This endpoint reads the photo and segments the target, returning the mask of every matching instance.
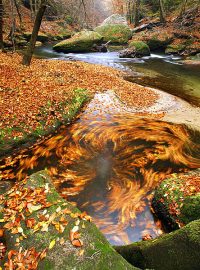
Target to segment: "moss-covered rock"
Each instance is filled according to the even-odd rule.
[[[176,44],[178,45],[174,44],[169,44],[171,45],[168,45],[165,51],[166,54],[179,54],[184,51],[184,50],[186,46],[181,44]]]
[[[141,41],[133,41],[129,43],[129,47],[128,48],[121,51],[119,55],[120,58],[133,58],[138,57],[149,56],[150,54],[150,50],[147,44]]]
[[[146,38],[146,42],[149,47],[151,51],[158,50],[162,50],[166,48],[168,44],[169,45],[172,42],[172,38],[170,36],[164,35],[162,35],[160,36],[155,34],[151,36]]]
[[[176,174],[172,177],[163,181],[157,189],[156,189],[152,203],[152,205],[156,213],[166,224],[168,226],[173,229],[176,229],[183,225],[187,224],[191,221],[198,219],[200,219],[200,189],[199,185],[200,179],[200,170],[196,170],[188,173],[177,175]]]
[[[129,43],[129,48],[135,48],[136,52],[136,55],[139,56],[149,56],[150,54],[150,50],[149,46],[145,43],[141,41],[133,41]]]
[[[109,42],[112,44],[126,44],[128,41],[132,36],[132,32],[130,28],[126,25],[122,24],[110,24],[106,25],[102,25],[95,28],[95,31],[102,35],[105,42],[111,41]]]
[[[49,38],[47,35],[41,32],[38,33],[37,41],[43,42],[47,42]],[[23,36],[28,42],[30,40],[32,33],[30,32],[25,32],[24,34],[23,32]]]
[[[200,220],[197,220],[190,223],[186,226],[174,232],[164,235],[153,240],[145,241],[125,246],[117,247],[116,246],[116,250],[128,261],[132,264],[143,269],[170,270],[199,270],[200,260],[199,252],[200,248]]]
[[[56,35],[52,35],[51,34],[50,39],[55,41],[58,40],[63,40],[71,38],[73,36],[73,32],[69,30],[67,30],[63,31],[63,32]]]
[[[126,17],[120,14],[112,14],[112,15],[105,19],[101,25],[106,25],[113,24],[111,25],[116,24],[123,24],[127,25],[127,22]]]
[[[112,270],[136,269],[121,257],[110,245],[94,224],[89,221],[89,217],[85,214],[81,214],[80,211],[60,197],[54,188],[48,175],[44,170],[33,175],[25,182],[20,183],[6,194],[6,202],[5,207],[0,216],[2,226],[6,224],[5,239],[7,248],[7,252],[4,260],[0,262],[0,267],[9,262],[11,258],[16,267],[17,263],[15,260],[19,253],[25,266],[28,268],[27,262],[23,259],[32,253],[37,254],[36,262],[39,270],[48,270],[93,269],[103,269]],[[2,223],[2,219],[5,217],[4,214],[8,208],[12,208],[12,215]],[[0,207],[5,203],[1,202]],[[19,211],[14,211],[18,209],[22,209]],[[15,223],[11,224],[14,219]]]
[[[76,34],[72,37],[66,40],[60,42],[55,45],[54,45],[53,49],[59,52],[71,53],[72,52],[89,52],[91,51],[94,44],[101,44],[103,38],[99,33],[92,31],[83,31]]]

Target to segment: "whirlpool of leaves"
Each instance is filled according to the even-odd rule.
[[[87,109],[71,126],[63,127],[58,134],[43,141],[28,150],[24,150],[14,157],[9,157],[1,161],[0,167],[2,179],[22,179],[28,174],[40,169],[48,168],[56,187],[66,199],[77,204],[79,208],[91,215],[95,223],[107,237],[110,242],[116,244],[129,243],[135,239],[155,236],[161,233],[158,222],[156,227],[150,215],[150,209],[151,193],[160,182],[169,175],[176,172],[181,172],[200,167],[200,160],[196,157],[200,147],[193,140],[194,132],[188,130],[185,126],[139,117],[133,114],[116,112],[112,113],[106,111]]]

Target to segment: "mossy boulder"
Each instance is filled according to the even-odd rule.
[[[190,44],[186,44],[186,49],[185,47],[184,55],[195,55],[199,53],[200,53],[200,40],[196,41],[195,41]]]
[[[133,41],[129,43],[129,47],[128,48],[121,51],[119,55],[120,58],[133,58],[138,57],[149,56],[150,54],[150,50],[147,44],[141,41]]]
[[[181,44],[171,44],[169,45],[168,45],[165,51],[166,54],[179,54],[184,51],[184,50],[186,46]]]
[[[139,56],[149,56],[150,54],[150,50],[149,46],[145,43],[141,41],[133,41],[129,43],[129,48],[135,48],[136,52],[136,55]]]
[[[184,227],[174,232],[167,234],[161,236],[153,240],[144,241],[125,246],[118,247],[114,248],[129,262],[133,265],[140,268],[145,269],[168,270],[198,270],[200,265],[200,258],[199,254],[200,246],[200,220],[197,220],[190,223]]]
[[[27,45],[28,43],[26,39],[20,36],[16,36],[15,40],[16,46],[21,47],[23,47]]]
[[[38,33],[37,41],[43,42],[47,42],[49,38],[47,35],[41,32]],[[30,32],[25,32],[24,34],[23,32],[23,36],[28,42],[30,40],[32,33]]]
[[[102,25],[95,28],[95,31],[102,35],[105,42],[111,41],[109,42],[112,44],[125,44],[129,41],[132,36],[132,32],[130,28],[127,25],[123,24],[110,24],[106,25]]]
[[[69,30],[66,30],[61,33],[55,35],[51,35],[50,38],[50,39],[55,41],[58,40],[63,40],[71,38],[73,36],[73,32]]]
[[[170,178],[163,181],[157,189],[156,189],[152,203],[152,205],[157,215],[165,222],[168,227],[172,229],[176,229],[181,226],[185,225],[194,220],[200,219],[200,189],[199,185],[200,179],[200,170],[196,170],[191,172],[183,174],[177,175],[176,174]]]
[[[161,36],[154,34],[155,35],[151,35],[151,36],[146,38],[146,42],[149,47],[151,51],[158,50],[162,50],[166,49],[167,45],[168,45],[172,42],[173,38],[167,35],[161,35]]]
[[[103,38],[99,33],[92,31],[82,31],[76,34],[72,37],[66,40],[60,42],[55,45],[54,45],[53,49],[59,52],[71,53],[72,52],[88,52],[92,51],[92,48],[94,44],[101,44],[103,39]]]
[[[0,216],[1,221],[0,226],[5,228],[4,238],[7,248],[6,256],[0,262],[1,268],[6,263],[10,263],[10,258],[14,264],[13,269],[17,268],[16,256],[21,256],[23,266],[28,269],[28,261],[33,264],[38,264],[37,270],[63,270],[78,269],[82,270],[95,269],[122,270],[127,269],[138,269],[132,266],[117,253],[111,246],[86,214],[82,213],[76,208],[66,201],[62,199],[53,186],[50,177],[44,170],[29,177],[28,181],[23,181],[14,186],[5,196],[6,201],[0,197],[0,207],[1,211]],[[6,215],[12,207],[12,216]],[[31,257],[32,252],[35,255]],[[5,216],[8,219],[4,220]]]
[[[126,16],[124,16],[120,14],[112,14],[112,15],[105,19],[101,25],[106,25],[113,24],[111,25],[116,24],[122,24],[127,25],[127,23]]]

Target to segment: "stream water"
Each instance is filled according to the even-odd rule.
[[[67,200],[76,203],[79,209],[90,214],[96,224],[112,244],[118,245],[140,240],[143,236],[148,235],[154,237],[162,233],[163,229],[159,220],[154,217],[151,211],[150,202],[152,197],[151,193],[159,182],[171,173],[181,172],[200,167],[199,146],[193,132],[183,125],[173,124],[161,121],[136,117],[135,115],[119,109],[109,93],[96,95],[72,125],[62,128],[57,134],[22,152],[18,155],[4,160],[0,164],[4,179],[21,179],[28,174],[41,169],[48,168],[56,187]],[[50,46],[38,48],[35,53],[40,57],[51,58],[72,59],[107,65],[128,71],[130,80],[139,81],[152,86],[157,86],[160,77],[164,77],[168,74],[169,89],[162,79],[159,88],[165,90],[165,86],[170,93],[173,89],[177,89],[175,94],[184,98],[197,105],[200,95],[199,91],[200,81],[197,70],[192,71],[185,66],[179,65],[177,58],[154,55],[150,57],[141,59],[118,59],[118,52],[81,54],[73,54],[67,55],[54,53]]]
[[[54,52],[51,45],[47,45],[45,46],[36,48],[35,55],[38,57],[52,59],[50,58],[66,60],[78,60],[96,64],[104,65],[116,68],[127,72],[127,79],[134,82],[147,86],[154,87],[179,97],[186,100],[192,104],[198,106],[200,105],[200,67],[197,65],[186,65],[181,63],[181,58],[176,56],[160,54],[151,54],[151,56],[145,57],[138,59],[119,58],[119,52],[115,51],[110,51],[106,53],[101,53],[67,54]]]

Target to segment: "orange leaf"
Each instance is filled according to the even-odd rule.
[[[76,247],[82,247],[83,246],[83,242],[80,240],[76,239],[72,241],[72,245]]]

